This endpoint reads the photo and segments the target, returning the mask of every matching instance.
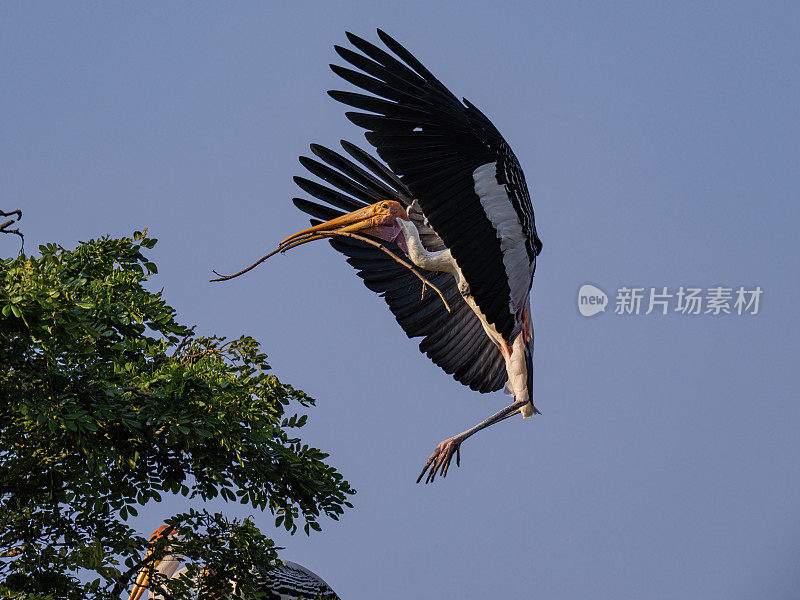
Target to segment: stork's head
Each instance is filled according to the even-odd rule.
[[[162,525],[154,531],[150,538],[150,547],[147,552],[143,568],[138,575],[128,600],[138,600],[148,588],[151,574],[156,571],[168,578],[172,576],[179,566],[182,559],[180,555],[171,552],[169,540],[178,539],[177,531],[172,526]],[[153,556],[155,552],[161,548],[162,559]]]
[[[279,244],[279,248],[283,250],[291,248],[301,244],[328,236],[324,234],[336,232],[340,233],[357,232],[374,236],[389,241],[397,241],[403,230],[396,224],[399,219],[409,221],[409,217],[403,205],[396,201],[384,200],[298,232],[286,238]]]

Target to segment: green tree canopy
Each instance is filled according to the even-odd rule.
[[[270,374],[266,356],[252,338],[201,337],[177,321],[175,311],[142,284],[158,270],[142,253],[157,242],[137,231],[132,238],[91,240],[70,251],[53,244],[40,247],[40,257],[22,256],[0,262],[0,553],[0,595],[24,598],[116,598],[131,586],[148,543],[125,522],[143,505],[160,500],[163,492],[204,500],[219,497],[273,513],[277,526],[318,530],[321,514],[337,520],[353,490],[336,470],[324,462],[327,454],[304,444],[290,432],[304,425],[307,417],[295,415],[292,406],[313,404],[313,400]],[[249,521],[227,520],[224,515],[192,510],[168,520],[182,531],[187,556],[210,565],[216,572],[234,576],[246,585],[251,567],[269,569],[276,557],[274,545]]]

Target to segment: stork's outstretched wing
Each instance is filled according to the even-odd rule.
[[[365,136],[418,202],[428,222],[451,252],[470,287],[471,294],[489,322],[510,342],[519,332],[541,243],[536,233],[533,212],[524,176],[515,156],[501,135],[485,115],[465,99],[463,104],[407,50],[387,34],[378,30],[379,37],[394,55],[348,32],[347,38],[362,54],[337,45],[336,52],[359,71],[331,64],[333,71],[347,81],[373,95],[339,91],[328,92],[335,99],[365,112],[347,112],[350,121],[368,130]]]
[[[478,318],[464,301],[453,277],[446,273],[423,271],[424,276],[440,289],[452,310],[448,313],[439,297],[428,288],[422,299],[422,283],[413,273],[376,248],[357,240],[338,238],[331,241],[333,247],[347,256],[349,263],[357,269],[366,286],[383,297],[409,338],[424,336],[419,348],[445,371],[461,383],[479,392],[495,391],[503,386],[507,378],[504,361],[499,351],[486,335]],[[311,149],[318,159],[303,157],[299,160],[310,173],[323,180],[325,184],[302,177],[295,177],[295,182],[305,191],[327,205],[298,198],[293,199],[296,206],[313,217],[312,224],[332,218],[382,200],[391,199],[403,204],[419,229],[421,240],[428,250],[441,250],[444,246],[441,239],[424,223],[422,215],[410,192],[396,176],[381,162],[353,144],[343,141],[342,146],[352,159],[325,147],[312,144]],[[393,243],[381,242],[400,257],[406,258],[401,250]]]
[[[332,588],[320,577],[308,569],[294,562],[279,560],[277,565],[263,576],[260,587],[262,591],[266,593],[265,600],[293,600],[297,598],[319,598],[323,600],[337,600],[338,597]]]

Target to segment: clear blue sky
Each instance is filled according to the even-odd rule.
[[[800,404],[798,400],[798,227],[800,223],[800,11],[795,3],[693,3],[645,8],[643,3],[392,3],[83,4],[19,2],[0,6],[0,202],[5,209],[22,208],[28,250],[47,240],[67,245],[102,234],[122,235],[147,226],[161,241],[151,254],[162,270],[154,282],[185,321],[205,332],[234,335],[246,332],[262,341],[278,376],[318,398],[305,438],[332,454],[331,460],[358,490],[355,509],[311,538],[274,533],[287,558],[305,564],[327,579],[343,598],[790,599],[800,595]],[[480,395],[460,386],[430,363],[402,333],[382,301],[366,290],[343,259],[323,243],[303,247],[225,285],[207,284],[212,268],[230,272],[250,262],[307,222],[288,201],[299,192],[291,180],[309,143],[336,144],[341,137],[366,144],[325,90],[341,85],[327,67],[346,29],[375,40],[374,27],[384,28],[404,43],[455,92],[480,106],[506,136],[526,171],[543,245],[534,286],[536,419],[506,421],[466,442],[460,468],[430,487],[413,481],[434,445],[505,405],[503,394]],[[620,286],[762,286],[759,316],[579,316],[576,289],[589,281],[612,293]],[[144,534],[184,504],[172,500],[150,510],[136,522]],[[5,255],[16,251],[16,239],[3,239]],[[269,532],[272,518],[257,513],[256,520]],[[234,515],[252,514],[238,506],[221,506]]]

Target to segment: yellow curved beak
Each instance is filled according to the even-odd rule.
[[[158,562],[156,562],[151,567],[145,566],[139,573],[135,581],[133,588],[129,597],[129,600],[138,600],[144,593],[147,589],[149,582],[149,572],[157,567]],[[152,552],[148,551],[148,556]]]
[[[163,559],[159,559],[151,562],[150,558],[153,553],[153,549],[148,549],[145,557],[144,566],[140,571],[135,581],[130,595],[128,600],[139,600],[143,594],[147,591],[150,581],[150,574],[156,570]]]
[[[285,251],[305,243],[326,237],[323,233],[332,232],[355,232],[389,225],[396,218],[408,219],[405,209],[399,202],[387,200],[357,210],[293,234],[280,242],[278,251]]]

